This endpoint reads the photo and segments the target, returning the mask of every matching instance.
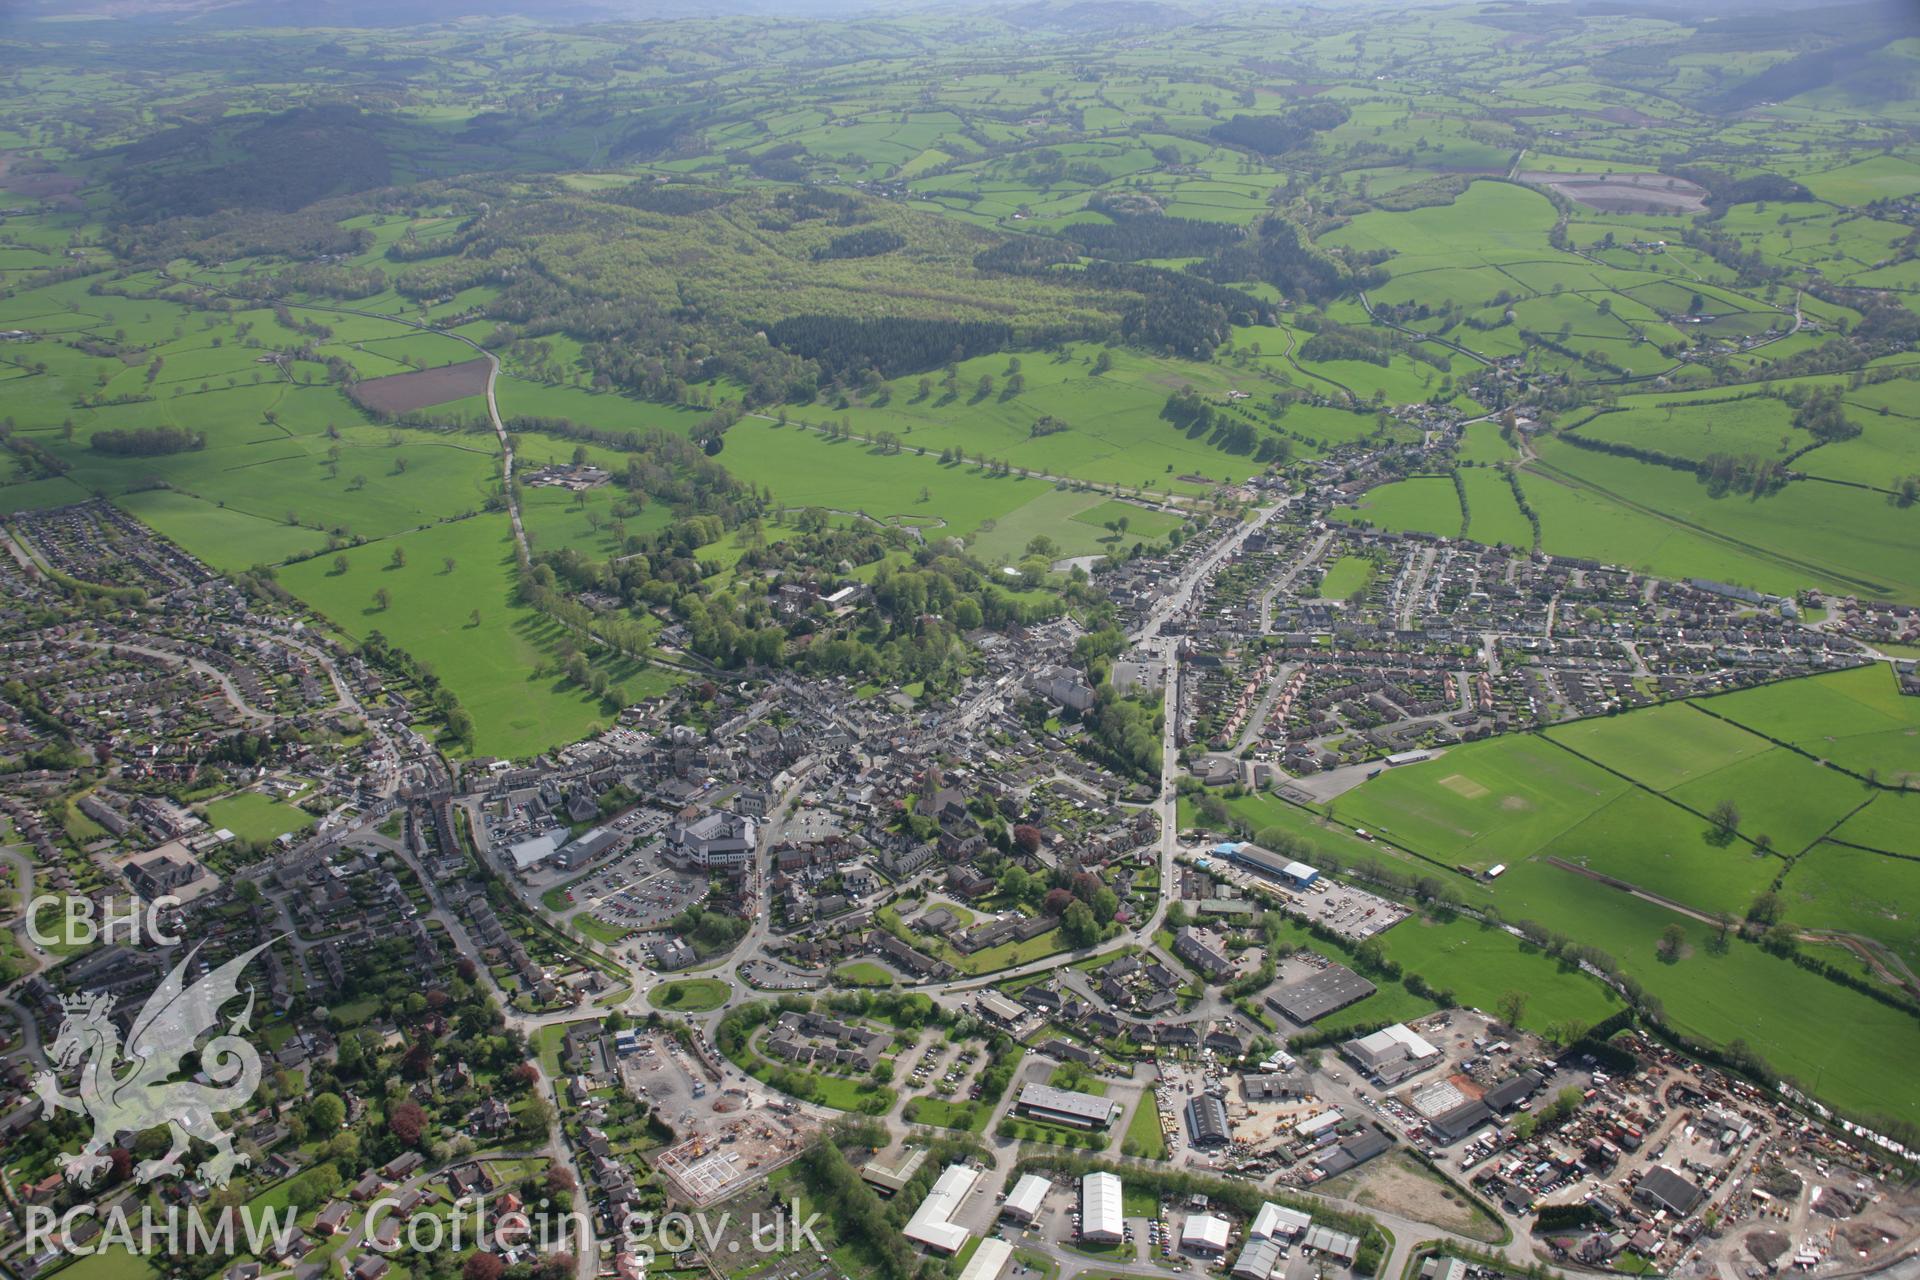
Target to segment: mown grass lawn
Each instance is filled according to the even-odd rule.
[[[882,967],[871,962],[857,961],[834,969],[834,977],[839,981],[858,986],[890,986],[895,980],[894,976]]]
[[[236,836],[257,844],[270,843],[282,834],[303,831],[313,826],[316,818],[295,806],[258,792],[245,792],[240,794],[209,802],[207,806],[207,821],[214,828],[232,830]]]
[[[656,1009],[684,1012],[704,1012],[720,1007],[728,998],[730,991],[728,983],[719,979],[695,978],[667,982],[656,985],[648,994],[648,1002]]]
[[[1127,1154],[1150,1160],[1161,1160],[1166,1157],[1167,1147],[1156,1100],[1151,1089],[1144,1089],[1131,1115],[1123,1139],[1123,1151]]]
[[[932,1097],[917,1097],[909,1100],[903,1111],[903,1119],[909,1123],[961,1130],[974,1133],[983,1133],[994,1108],[984,1102],[958,1102]]]

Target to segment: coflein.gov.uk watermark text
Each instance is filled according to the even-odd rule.
[[[205,1211],[198,1205],[169,1205],[161,1212],[146,1204],[132,1214],[120,1203],[103,1210],[97,1203],[81,1203],[62,1211],[38,1204],[27,1208],[26,1256],[52,1251],[83,1257],[119,1248],[144,1256],[160,1253],[285,1256],[297,1227],[296,1209],[244,1206],[228,1211]],[[340,1230],[360,1237],[370,1249],[385,1253],[462,1252],[493,1244],[529,1247],[536,1252],[577,1251],[592,1237],[589,1219],[579,1210],[516,1210],[490,1216],[483,1201],[475,1214],[416,1213],[398,1218],[399,1198],[385,1197],[369,1202],[359,1224],[345,1223]],[[817,1236],[820,1214],[754,1214],[738,1220],[729,1212],[631,1213],[620,1226],[617,1242],[644,1265],[660,1254],[676,1255],[697,1247],[709,1254],[783,1254],[825,1248]],[[83,1241],[76,1238],[87,1222],[98,1222],[101,1231]]]

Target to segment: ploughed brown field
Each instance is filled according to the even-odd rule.
[[[482,358],[457,364],[363,381],[354,386],[351,395],[364,406],[375,411],[389,413],[405,413],[485,393],[489,363]]]
[[[1660,174],[1640,173],[1567,173],[1528,171],[1518,175],[1521,181],[1550,188],[1570,199],[1596,209],[1615,212],[1699,212],[1706,207],[1706,191],[1694,183]]]

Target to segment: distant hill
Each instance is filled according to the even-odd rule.
[[[1013,27],[1071,32],[1096,32],[1132,29],[1164,29],[1193,21],[1195,15],[1179,7],[1150,0],[1074,0],[1068,3],[1039,1],[995,14]]]
[[[395,27],[436,24],[477,17],[517,17],[552,25],[614,20],[669,19],[730,13],[801,17],[826,17],[872,10],[879,0],[20,0],[0,7],[0,30],[10,22],[54,19],[76,24],[87,19],[125,23],[189,24],[202,26]]]

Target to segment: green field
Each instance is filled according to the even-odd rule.
[[[1320,599],[1345,600],[1364,590],[1374,577],[1377,565],[1368,558],[1356,556],[1342,556],[1327,566],[1319,587]]]
[[[1887,945],[1911,968],[1920,968],[1920,914],[1912,909],[1920,894],[1920,861],[1870,852],[1833,843],[1822,843],[1798,858],[1779,890],[1788,920],[1797,926],[1859,935]]]
[[[902,1111],[902,1119],[908,1123],[982,1133],[993,1113],[993,1108],[983,1102],[975,1103],[957,1102],[930,1096],[910,1098]]]
[[[506,516],[484,515],[422,530],[343,553],[348,570],[337,572],[331,556],[308,560],[282,570],[281,581],[300,598],[358,640],[375,631],[429,665],[471,715],[476,725],[475,752],[508,757],[526,756],[574,740],[609,722],[619,705],[671,685],[670,674],[624,659],[603,658],[598,663],[620,691],[620,699],[601,698],[571,683],[559,669],[560,627],[513,598],[513,560]],[[406,552],[406,566],[396,569],[389,563],[395,546]],[[377,607],[374,592],[389,592],[389,607]]]
[[[1772,749],[1766,740],[1726,722],[1701,714],[1692,704],[1672,703],[1643,709],[1626,716],[1592,718],[1555,726],[1545,734],[1598,764],[1621,773],[1660,792]]]
[[[1920,702],[1900,695],[1890,670],[1877,664],[1846,671],[1712,698],[1700,704],[1707,711],[1855,773],[1873,771],[1887,783],[1910,783],[1920,779]]]
[[[1531,854],[1621,792],[1629,784],[1543,741],[1525,735],[1491,739],[1450,749],[1436,759],[1391,770],[1340,799],[1334,808],[1343,822],[1370,830],[1448,864],[1461,863],[1481,870],[1496,863],[1512,863]]]
[[[1717,838],[1708,819],[1646,792],[1630,788],[1539,849],[1538,855],[1603,874],[1659,896],[1704,911],[1742,912],[1782,869],[1780,858],[1760,853],[1743,840],[1725,842]]]
[[[229,829],[240,838],[256,844],[268,844],[283,834],[304,831],[314,825],[315,817],[292,805],[258,792],[247,792],[211,802],[206,806],[206,818],[211,827]]]
[[[1387,955],[1440,990],[1452,992],[1459,1004],[1491,1011],[1507,990],[1522,990],[1529,996],[1522,1022],[1527,1028],[1541,1030],[1568,1021],[1591,1025],[1620,1007],[1616,996],[1580,972],[1542,963],[1537,952],[1502,930],[1460,918],[1444,924],[1416,919],[1393,929],[1383,939]],[[1350,1008],[1333,1017],[1342,1021],[1354,1015]]]
[[[1339,518],[1394,532],[1426,531],[1456,536],[1461,530],[1462,515],[1457,493],[1449,478],[1432,476],[1398,481],[1367,491],[1356,507],[1335,512]]]
[[[1810,1084],[1837,1103],[1875,1113],[1915,1116],[1920,1110],[1910,1092],[1892,1086],[1886,1072],[1899,1057],[1920,1047],[1920,1031],[1910,1018],[1746,944],[1735,944],[1722,956],[1708,946],[1713,930],[1621,894],[1600,894],[1587,887],[1570,896],[1556,890],[1557,905],[1550,907],[1534,886],[1523,880],[1501,885],[1500,900],[1525,898],[1525,905],[1552,926],[1577,929],[1595,938],[1662,1001],[1668,1020],[1679,1029],[1721,1042],[1742,1037],[1776,1068]],[[1688,954],[1675,965],[1664,964],[1655,958],[1660,932],[1677,920],[1688,933]],[[1541,867],[1539,876],[1563,874]]]
[[[1858,810],[1831,834],[1834,840],[1875,850],[1920,858],[1920,797],[1907,793],[1879,792],[1865,808]]]
[[[53,1273],[64,1277],[68,1280],[149,1280],[159,1274],[147,1260],[123,1247],[113,1246],[77,1259]]]
[[[1841,593],[1910,601],[1920,599],[1920,562],[1906,552],[1914,535],[1906,513],[1886,501],[1862,501],[1859,491],[1840,486],[1798,481],[1761,500],[1735,494],[1717,497],[1692,475],[1627,459],[1579,450],[1553,439],[1539,442],[1539,461],[1531,466],[1526,492],[1542,518],[1544,548],[1557,553],[1606,547],[1608,561],[1673,577],[1704,576],[1785,595],[1808,583]],[[1603,528],[1615,530],[1611,544],[1600,535]]]

